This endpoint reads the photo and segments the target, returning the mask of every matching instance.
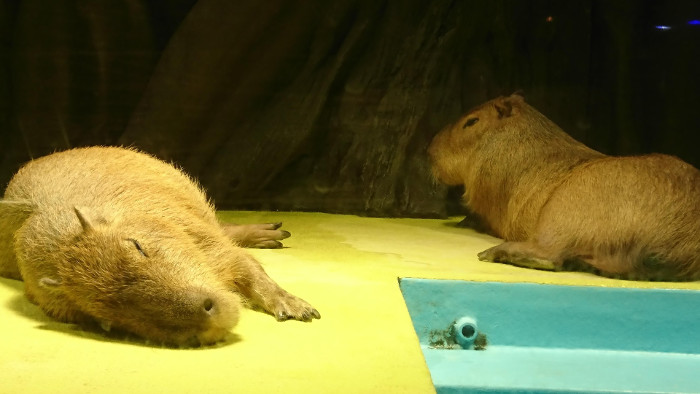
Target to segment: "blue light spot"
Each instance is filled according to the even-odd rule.
[[[670,30],[671,28],[671,26],[665,25],[656,25],[655,28],[659,30]]]
[[[688,21],[688,24],[691,25],[700,25],[700,20],[692,20]]]

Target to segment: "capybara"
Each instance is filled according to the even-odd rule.
[[[465,186],[464,203],[481,218],[494,235],[505,239],[504,243],[479,253],[480,259],[539,269],[589,271],[615,278],[639,280],[688,281],[700,279],[700,171],[676,157],[660,154],[626,157],[608,156],[591,149],[573,139],[547,118],[525,102],[519,93],[485,102],[436,134],[428,150],[436,178],[444,184]]]
[[[279,319],[312,320],[321,316],[312,306],[282,289],[266,274],[258,262],[233,242],[249,246],[274,247],[290,234],[278,229],[279,224],[246,226],[242,228],[218,223],[213,207],[198,184],[177,168],[138,150],[115,147],[88,147],[59,152],[31,161],[22,167],[9,183],[0,207],[0,275],[25,281],[25,295],[49,316],[60,321],[91,325],[98,324],[106,330],[113,328],[132,333],[156,343],[179,346],[209,345],[223,340],[237,323],[242,301],[261,308]],[[245,235],[244,239],[231,239],[226,233],[236,236]]]

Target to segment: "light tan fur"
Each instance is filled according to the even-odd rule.
[[[446,184],[465,186],[464,201],[504,243],[479,254],[480,259],[508,263],[532,268],[556,270],[590,270],[607,276],[643,280],[700,280],[700,171],[673,156],[657,154],[629,157],[610,157],[589,148],[572,138],[539,112],[527,104],[519,94],[492,100],[472,110],[436,135],[428,150],[436,178]]]
[[[270,279],[257,261],[234,243],[216,219],[213,207],[198,184],[178,169],[153,157],[135,150],[115,147],[91,147],[68,150],[34,160],[22,167],[9,183],[0,210],[3,218],[0,222],[0,275],[25,280],[26,296],[41,307],[48,315],[61,321],[81,323],[96,321],[106,328],[115,327],[157,342],[177,345],[210,344],[223,340],[237,323],[241,301],[258,306],[282,320],[292,318],[307,321],[321,316],[306,302],[286,292]],[[232,239],[235,243],[253,246],[274,247],[290,234],[278,229],[279,225],[240,225],[256,237]],[[268,238],[260,238],[261,227]]]

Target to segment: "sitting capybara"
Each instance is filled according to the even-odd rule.
[[[700,171],[673,156],[657,154],[629,157],[611,157],[593,150],[571,138],[551,121],[526,103],[519,94],[492,100],[470,111],[455,123],[448,126],[435,137],[428,150],[436,179],[450,185],[464,184],[465,188],[464,201],[471,210],[480,216],[491,233],[507,241],[478,254],[480,259],[539,269],[592,271],[607,276],[626,279],[679,281],[700,279]]]
[[[276,247],[289,233],[277,229],[280,224],[237,227],[218,223],[212,206],[199,186],[180,170],[149,155],[130,149],[111,147],[89,147],[56,153],[28,162],[10,181],[0,206],[0,275],[24,280],[26,296],[49,316],[61,321],[83,324],[99,323],[106,330],[114,328],[133,333],[158,343],[183,346],[207,345],[223,340],[238,320],[240,301],[244,300],[276,316],[278,320],[320,318],[318,312],[306,302],[286,292],[267,275],[257,261],[234,243],[263,247]],[[236,236],[245,235],[244,239],[230,239],[226,233]]]

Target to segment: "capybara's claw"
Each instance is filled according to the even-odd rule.
[[[313,319],[313,318],[318,319],[322,318],[321,317],[320,313],[315,309],[310,309],[312,310],[308,310],[303,313],[302,317],[304,321],[309,321]]]
[[[321,315],[318,311],[305,301],[288,293],[277,301],[276,305],[274,308],[275,310],[273,314],[278,321],[283,321],[293,319],[303,321],[310,321],[314,319],[320,319]]]
[[[254,245],[253,247],[261,249],[276,249],[281,248],[284,246],[281,242],[273,240],[266,240],[268,241],[263,241],[259,243]]]
[[[279,321],[284,321],[289,319],[289,317],[285,311],[279,311],[276,315],[276,320]]]
[[[495,247],[483,251],[478,253],[477,256],[480,261],[491,261],[495,262],[496,261],[496,257],[494,251]]]
[[[535,244],[531,244],[527,242],[506,242],[483,251],[478,254],[480,261],[490,261],[500,263],[505,263],[521,267],[543,270],[556,270],[558,266],[543,256],[539,255]]]
[[[305,310],[300,316],[296,318],[298,320],[307,322],[312,321],[315,317],[315,319],[319,319],[321,318],[320,313],[315,309],[313,308],[309,310]]]

